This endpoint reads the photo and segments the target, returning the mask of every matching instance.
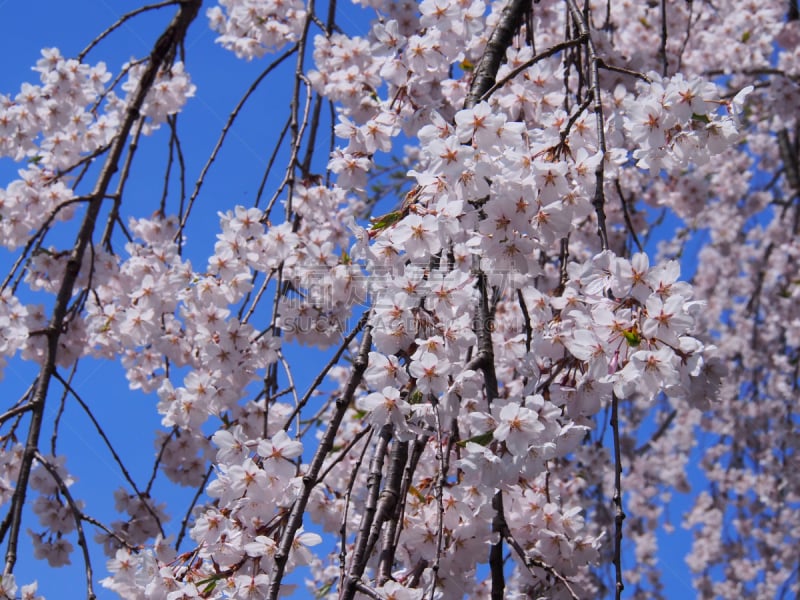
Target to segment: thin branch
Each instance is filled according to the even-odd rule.
[[[668,75],[668,66],[667,46],[668,34],[667,17],[666,0],[661,0],[660,3],[661,29],[661,34],[659,52],[662,64],[662,76],[665,77]]]
[[[642,245],[633,226],[628,206],[628,201],[623,192],[619,179],[615,179],[614,184],[621,201],[625,224],[639,252],[645,252]]]
[[[594,43],[589,33],[589,28],[586,17],[581,11],[574,0],[566,0],[569,11],[582,36],[586,37],[586,46],[589,58],[589,83],[595,115],[599,149],[603,157],[599,162],[595,172],[596,178],[595,191],[593,201],[598,223],[598,234],[600,238],[602,251],[609,248],[604,207],[605,202],[604,193],[604,165],[606,153],[605,132],[603,110],[600,92],[598,68],[600,61],[597,56]]]
[[[184,517],[181,522],[181,527],[177,537],[174,548],[178,552],[181,544],[186,534],[193,510],[204,491],[213,471],[213,467],[209,466],[201,483],[197,488],[192,500],[188,507]]]
[[[615,534],[613,563],[615,570],[615,600],[620,600],[624,587],[622,571],[622,557],[621,559],[623,532],[623,523],[625,516],[623,509],[621,487],[622,464],[619,434],[619,421],[618,408],[619,400],[615,394],[612,395],[611,419],[610,423],[612,428],[614,448],[615,471],[614,476],[614,492],[613,501],[615,508]]]
[[[566,578],[555,570],[553,567],[538,559],[529,556],[518,542],[513,536],[510,531],[506,531],[505,538],[509,545],[517,554],[530,573],[535,576],[536,574],[532,571],[532,567],[540,568],[552,576],[561,583],[567,590],[573,600],[580,600],[580,599]]]
[[[8,410],[0,416],[0,425],[14,416],[19,415],[32,409],[33,407],[33,403],[29,402]]]
[[[641,80],[647,83],[651,83],[653,81],[648,76],[638,71],[608,64],[605,60],[598,58],[598,67],[602,69],[627,75]]]
[[[87,54],[105,38],[129,20],[139,14],[149,11],[158,9],[175,4],[180,4],[181,0],[166,0],[166,1],[143,6],[133,10],[123,15],[114,23],[94,38],[94,40],[78,54],[76,59],[82,63]]]
[[[153,509],[145,496],[138,488],[135,482],[125,466],[121,458],[117,453],[113,445],[108,438],[104,430],[94,416],[90,408],[68,381],[64,380],[62,376],[56,370],[53,374],[54,378],[59,381],[78,403],[87,415],[94,426],[97,432],[112,455],[114,460],[120,469],[125,479],[142,502],[157,524],[162,535],[165,535],[159,516]]]
[[[529,59],[514,69],[504,77],[496,82],[486,91],[480,96],[479,101],[485,101],[506,84],[514,79],[518,75],[540,61],[555,55],[565,49],[579,45],[587,40],[582,35],[578,37],[556,44],[545,51]]]
[[[231,127],[244,105],[263,80],[269,74],[298,49],[298,43],[289,49],[268,65],[250,86],[229,115],[211,154],[201,170],[189,200],[185,211],[181,216],[181,221],[175,239],[179,239],[184,229],[190,213],[210,168],[217,156]]]
[[[654,443],[664,435],[677,415],[677,411],[673,409],[659,427],[649,440],[639,447],[634,450],[634,454],[638,456],[642,456],[651,448]]]
[[[34,457],[48,472],[52,476],[58,487],[61,494],[63,495],[72,514],[76,528],[78,539],[78,544],[81,548],[83,556],[85,568],[86,594],[88,600],[94,600],[96,596],[93,589],[93,573],[88,546],[84,532],[82,523],[84,515],[75,502],[66,484],[60,476],[55,468],[43,457],[39,451],[34,451]]]
[[[437,504],[437,517],[436,550],[433,562],[431,566],[433,573],[429,595],[429,600],[433,600],[435,595],[443,545],[444,531],[444,505],[443,501],[444,487],[447,476],[447,469],[442,451],[442,432],[441,421],[438,403],[434,399],[433,404],[436,432],[436,458],[439,464],[440,476],[436,479],[435,490],[435,496]]]
[[[288,430],[294,418],[302,409],[310,399],[312,395],[325,378],[330,370],[334,366],[338,363],[342,355],[362,328],[364,328],[369,318],[370,311],[366,311],[355,327],[345,338],[335,354],[325,366],[317,375],[312,383],[293,411],[286,419],[283,429]]]
[[[340,452],[338,456],[331,461],[323,472],[319,476],[317,483],[323,482],[326,477],[335,466],[340,463],[360,440],[366,435],[372,431],[372,427],[365,427],[353,437],[353,438]]]

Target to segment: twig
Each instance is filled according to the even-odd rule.
[[[665,77],[668,75],[667,40],[668,38],[667,14],[666,5],[666,0],[661,0],[660,5],[661,27],[661,37],[659,51],[659,56],[661,57],[662,65],[662,76]]]
[[[94,600],[96,596],[93,589],[93,573],[88,546],[84,532],[82,523],[84,515],[75,502],[66,484],[60,476],[55,468],[37,451],[34,452],[34,457],[48,472],[51,475],[58,486],[60,492],[66,500],[72,514],[76,528],[78,539],[78,545],[81,547],[84,561],[87,600]]]
[[[174,547],[176,551],[179,551],[182,541],[186,534],[193,510],[204,491],[213,471],[213,467],[209,466],[201,483],[197,488],[192,500],[188,507],[184,517],[181,522],[181,527],[176,539],[175,545]]]
[[[160,532],[165,535],[159,516],[152,508],[145,495],[138,488],[135,482],[125,466],[121,458],[117,453],[101,426],[94,416],[90,408],[71,385],[71,384],[62,378],[56,370],[53,375],[79,404],[89,418],[101,438],[119,467],[125,479],[142,502],[147,510],[158,524]]]
[[[317,483],[323,482],[326,477],[335,466],[341,462],[344,458],[363,437],[372,431],[372,427],[365,427],[353,437],[353,438],[340,452],[338,456],[331,461],[323,472],[319,476]]]
[[[158,9],[175,4],[179,4],[182,0],[166,0],[166,1],[143,6],[128,12],[123,15],[114,23],[93,39],[91,43],[78,54],[76,58],[79,62],[83,62],[86,55],[106,37],[121,26],[126,22],[137,15],[147,11]]]
[[[188,201],[185,212],[181,216],[181,221],[175,239],[179,239],[182,233],[191,210],[203,184],[208,171],[215,160],[232,125],[245,103],[258,87],[265,77],[298,49],[298,45],[296,44],[273,61],[253,82],[234,108],[229,115],[211,154],[202,169],[195,184],[194,189]]]
[[[288,430],[294,418],[307,403],[314,392],[326,377],[331,368],[338,363],[342,355],[352,341],[358,333],[366,324],[369,318],[370,311],[366,311],[356,326],[345,338],[337,351],[323,369],[319,372],[310,386],[293,411],[286,420],[283,428]]]
[[[619,401],[616,394],[612,394],[612,401],[611,424],[613,436],[615,464],[613,501],[615,508],[615,533],[614,556],[613,562],[615,570],[615,599],[620,600],[624,586],[622,572],[621,550],[623,535],[623,522],[625,518],[625,514],[623,510],[621,490],[621,477],[622,471],[621,450],[619,436],[619,422],[618,407]]]
[[[609,248],[604,207],[605,202],[604,193],[604,162],[606,154],[605,132],[603,110],[600,92],[598,66],[600,61],[597,56],[593,41],[589,33],[589,28],[586,18],[577,5],[575,0],[566,0],[571,16],[577,25],[582,36],[586,36],[586,44],[589,60],[589,84],[596,117],[596,125],[599,149],[603,157],[599,162],[595,172],[596,176],[596,187],[593,202],[598,222],[598,234],[600,238],[602,251]]]
[[[656,441],[664,435],[677,415],[677,411],[673,409],[648,441],[638,448],[634,449],[634,454],[638,456],[644,455],[652,446]]]
[[[535,576],[532,567],[540,568],[552,576],[564,585],[573,600],[580,600],[580,599],[566,578],[555,570],[553,567],[538,559],[529,556],[518,542],[513,536],[510,531],[506,531],[505,538],[511,548],[515,551],[531,574]]]
[[[608,64],[602,59],[598,58],[598,67],[605,70],[620,73],[639,79],[647,83],[651,83],[652,82],[651,78],[641,72],[626,68]]]
[[[495,92],[518,75],[538,62],[555,55],[565,49],[576,46],[586,41],[582,35],[578,37],[556,44],[545,51],[529,59],[514,69],[508,74],[494,84],[480,96],[479,101],[485,101]]]
[[[629,232],[639,252],[644,252],[643,247],[637,235],[632,223],[628,207],[628,201],[623,192],[618,178],[614,180],[615,187],[620,198],[625,222]]]

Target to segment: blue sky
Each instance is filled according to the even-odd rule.
[[[294,64],[289,61],[268,85],[254,95],[209,175],[188,228],[190,256],[196,268],[201,268],[212,250],[217,226],[216,211],[251,202],[288,110],[279,84],[292,74]],[[36,82],[31,67],[39,59],[41,47],[58,47],[66,57],[75,55],[97,34],[125,12],[142,4],[128,0],[73,0],[69,2],[31,2],[20,0],[0,0],[0,22],[4,25],[0,43],[0,55],[7,57],[0,72],[0,93],[15,94],[23,81]],[[211,151],[230,110],[270,59],[245,63],[212,43],[215,36],[202,15],[189,31],[187,42],[187,68],[198,90],[181,117],[190,186]],[[152,431],[161,427],[155,408],[156,397],[128,391],[121,366],[109,362],[87,361],[81,363],[73,381],[74,387],[92,400],[92,407],[140,486],[149,478],[154,450],[151,446]],[[75,496],[86,500],[88,512],[104,520],[115,515],[108,490],[124,483],[107,450],[101,446],[89,420],[73,407],[70,403],[62,419],[59,452],[68,455],[68,465],[79,479],[72,489]],[[114,74],[128,58],[145,55],[175,9],[169,8],[139,17],[123,26],[89,55],[88,62],[105,61]],[[141,202],[133,213],[146,216],[157,205],[167,155],[163,135],[143,142],[140,161],[135,166],[127,198]],[[52,599],[82,597],[83,576],[79,551],[73,555],[74,568],[53,570],[26,557],[29,537],[23,533],[24,550],[16,573],[21,584],[38,578],[41,593]],[[680,514],[689,505],[677,495],[669,514],[677,530],[660,554],[669,597],[690,597],[693,592],[683,557],[688,549],[688,534],[680,530]],[[3,397],[12,401],[27,387],[36,371],[16,360],[7,367],[2,385]],[[363,30],[369,13],[344,0],[339,3],[338,23],[347,31]],[[164,499],[182,507],[191,493],[157,485],[156,489],[172,490]],[[18,168],[6,159],[0,161],[0,186],[5,186]],[[105,574],[103,556],[94,554],[96,579]],[[0,249],[0,271],[5,272],[13,257]],[[52,394],[48,406],[51,422],[59,399]],[[329,142],[323,136],[317,157],[324,156]],[[36,528],[35,516],[28,512],[27,527]],[[96,587],[100,599],[115,597]],[[71,244],[71,240],[55,238],[52,243]],[[50,440],[48,428],[42,439]],[[177,510],[173,520],[182,518]]]

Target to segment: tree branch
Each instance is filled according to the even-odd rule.
[[[54,304],[50,321],[46,330],[47,342],[44,358],[35,388],[28,435],[10,510],[11,518],[11,528],[3,575],[10,575],[13,571],[17,556],[17,549],[23,511],[32,462],[38,449],[46,399],[50,383],[56,368],[56,357],[60,339],[64,331],[65,319],[78,277],[85,252],[90,243],[103,199],[105,198],[113,176],[117,170],[127,138],[134,124],[140,117],[140,110],[161,66],[168,58],[177,44],[182,40],[190,24],[197,15],[201,4],[201,0],[187,0],[181,3],[178,13],[155,44],[134,95],[122,121],[116,138],[109,151],[88,204],[85,214],[64,272],[63,279]]]
[[[303,488],[300,495],[294,503],[274,558],[274,564],[271,574],[267,597],[268,600],[276,600],[278,597],[288,558],[296,532],[301,527],[306,506],[313,488],[316,484],[326,456],[333,447],[336,434],[344,416],[353,399],[356,390],[368,365],[368,354],[371,347],[371,326],[367,325],[362,340],[358,355],[356,356],[351,374],[343,394],[336,402],[329,426],[318,446],[308,470],[302,479]]]

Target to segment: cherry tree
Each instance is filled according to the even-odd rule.
[[[28,363],[36,372],[20,397],[4,396],[0,425],[0,537],[6,549],[0,597],[37,598],[37,583],[14,576],[17,563],[39,559],[51,567],[82,564],[88,599],[101,587],[123,598],[276,598],[296,594],[339,599],[534,598],[664,598],[659,547],[672,494],[689,492],[694,506],[680,518],[695,540],[686,559],[699,598],[779,598],[800,594],[800,482],[797,465],[800,345],[799,200],[800,20],[796,2],[574,0],[356,0],[370,26],[354,32],[337,22],[337,4],[295,0],[166,0],[126,13],[73,57],[46,46],[31,81],[0,97],[0,152],[19,172],[0,192],[3,275],[0,299],[0,367]],[[251,66],[253,81],[196,171],[184,157],[202,150],[181,143],[196,124],[179,118],[196,92],[188,30],[210,27],[220,45]],[[208,193],[205,185],[253,93],[264,85],[285,96],[289,118],[278,125],[260,186],[234,202]],[[100,360],[121,363],[129,389],[160,416],[153,440],[113,440],[95,414],[100,403],[120,401],[74,388],[77,365]],[[86,468],[58,450],[60,413],[79,409],[92,420],[96,445],[114,459],[124,483],[96,491],[115,502],[117,519],[99,519],[73,486]],[[149,52],[114,67],[103,62],[104,45],[120,28],[153,12],[171,15]],[[157,143],[169,149],[154,202],[133,195],[131,173]],[[117,449],[128,442],[153,459],[151,479],[136,480]],[[199,259],[198,212],[215,215],[213,252]],[[154,494],[155,478],[190,491],[188,507]],[[681,258],[695,272],[681,275]]]

